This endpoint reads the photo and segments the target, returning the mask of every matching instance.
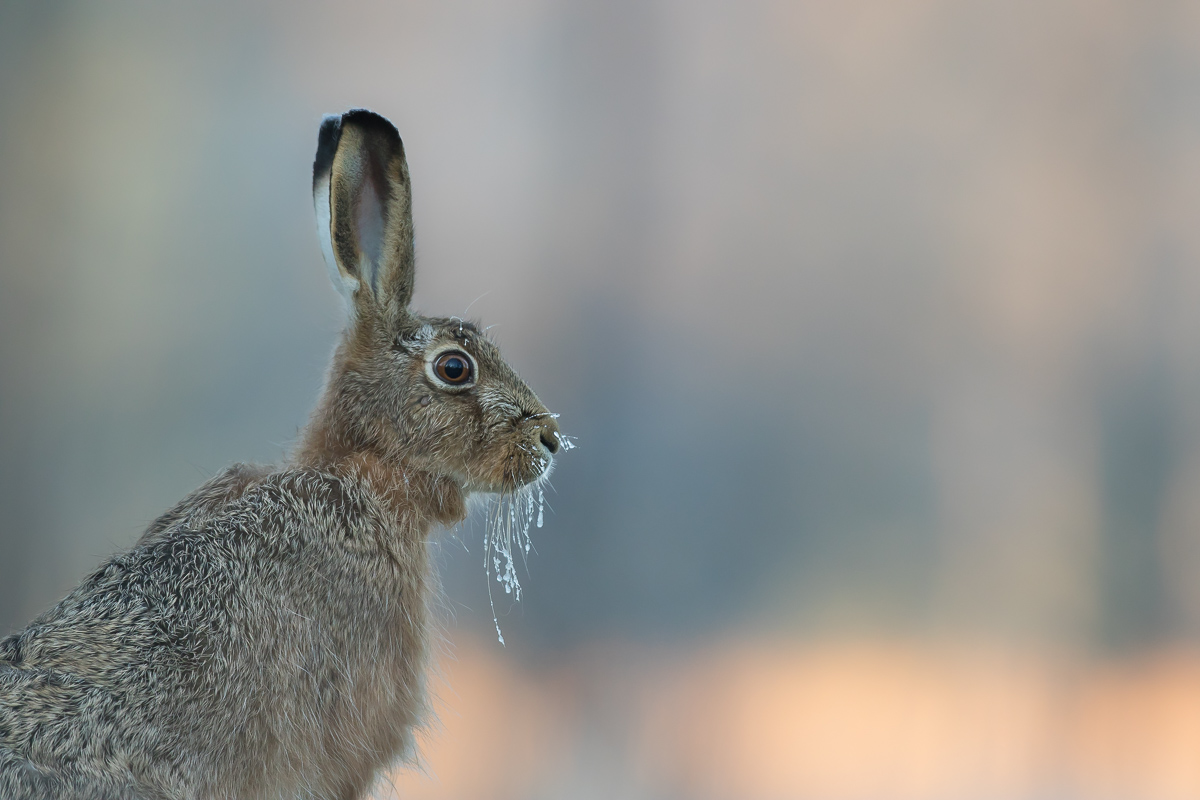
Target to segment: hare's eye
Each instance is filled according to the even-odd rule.
[[[451,385],[458,386],[468,383],[472,376],[472,367],[470,358],[463,353],[456,351],[449,351],[438,356],[433,365],[435,373],[439,379]]]

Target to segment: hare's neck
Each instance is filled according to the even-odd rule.
[[[409,461],[381,451],[380,447],[339,422],[339,382],[332,379],[327,385],[321,400],[289,461],[292,466],[317,469],[323,472],[360,478],[389,505],[399,518],[414,522],[423,529],[431,523],[454,525],[466,517],[465,491],[459,481],[418,467]],[[345,348],[340,348],[335,357],[334,373],[340,373]]]
[[[424,527],[431,523],[452,526],[466,517],[466,494],[461,484],[452,478],[435,474],[406,462],[389,459],[369,451],[351,451],[323,446],[313,447],[306,441],[291,459],[294,466],[363,480],[375,495],[382,499],[399,519],[404,519]]]
[[[399,517],[414,516],[421,521],[451,526],[466,518],[466,495],[462,486],[452,478],[431,473],[414,467],[409,463],[386,460],[367,453],[355,455],[346,466],[364,478]]]
[[[293,465],[323,469],[329,465],[347,461],[368,448],[366,443],[361,441],[342,425],[338,423],[339,417],[336,410],[338,402],[336,381],[329,380],[309,421],[301,433],[299,441],[289,460]],[[336,357],[339,361],[342,356],[341,347]]]

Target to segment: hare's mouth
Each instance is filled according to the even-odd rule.
[[[501,477],[499,491],[516,491],[548,478],[554,467],[554,454],[563,449],[562,440],[556,432],[548,432],[543,430],[514,444],[507,455]]]
[[[548,478],[554,469],[554,460],[551,456],[538,454],[528,459],[517,459],[518,463],[513,470],[506,475],[501,487],[500,492],[517,492],[528,488]]]
[[[504,453],[495,458],[477,464],[462,477],[463,486],[469,491],[504,496],[517,494],[525,490],[533,484],[548,477],[553,470],[553,460],[550,456],[536,453],[531,447],[518,445],[513,452]]]
[[[540,424],[524,424],[517,430],[518,435],[500,444],[477,453],[468,466],[463,482],[468,491],[503,495],[519,492],[525,488],[549,478],[559,457],[564,451],[573,449],[576,445],[572,437],[561,434],[556,426],[550,427]]]
[[[553,471],[557,455],[576,446],[572,438],[561,434],[557,431],[534,430],[475,462],[475,468],[470,470],[464,484],[468,491],[502,495],[515,494],[548,479]]]

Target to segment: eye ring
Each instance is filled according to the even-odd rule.
[[[431,372],[437,381],[453,388],[462,388],[472,383],[474,378],[475,368],[472,360],[469,355],[459,350],[454,349],[441,352],[431,362]]]

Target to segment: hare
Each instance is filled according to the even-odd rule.
[[[402,141],[389,121],[367,110],[324,118],[314,165],[314,195],[324,259],[351,312],[317,407],[286,464],[270,468],[236,465],[215,477],[153,523],[132,549],[111,557],[58,605],[0,643],[0,798],[67,798],[71,800],[293,798],[359,798],[369,790],[380,770],[412,752],[414,732],[426,712],[424,680],[430,648],[432,568],[427,542],[432,528],[461,522],[471,493],[519,492],[545,478],[562,441],[554,418],[478,328],[456,318],[424,318],[409,308],[415,278],[410,183]]]

